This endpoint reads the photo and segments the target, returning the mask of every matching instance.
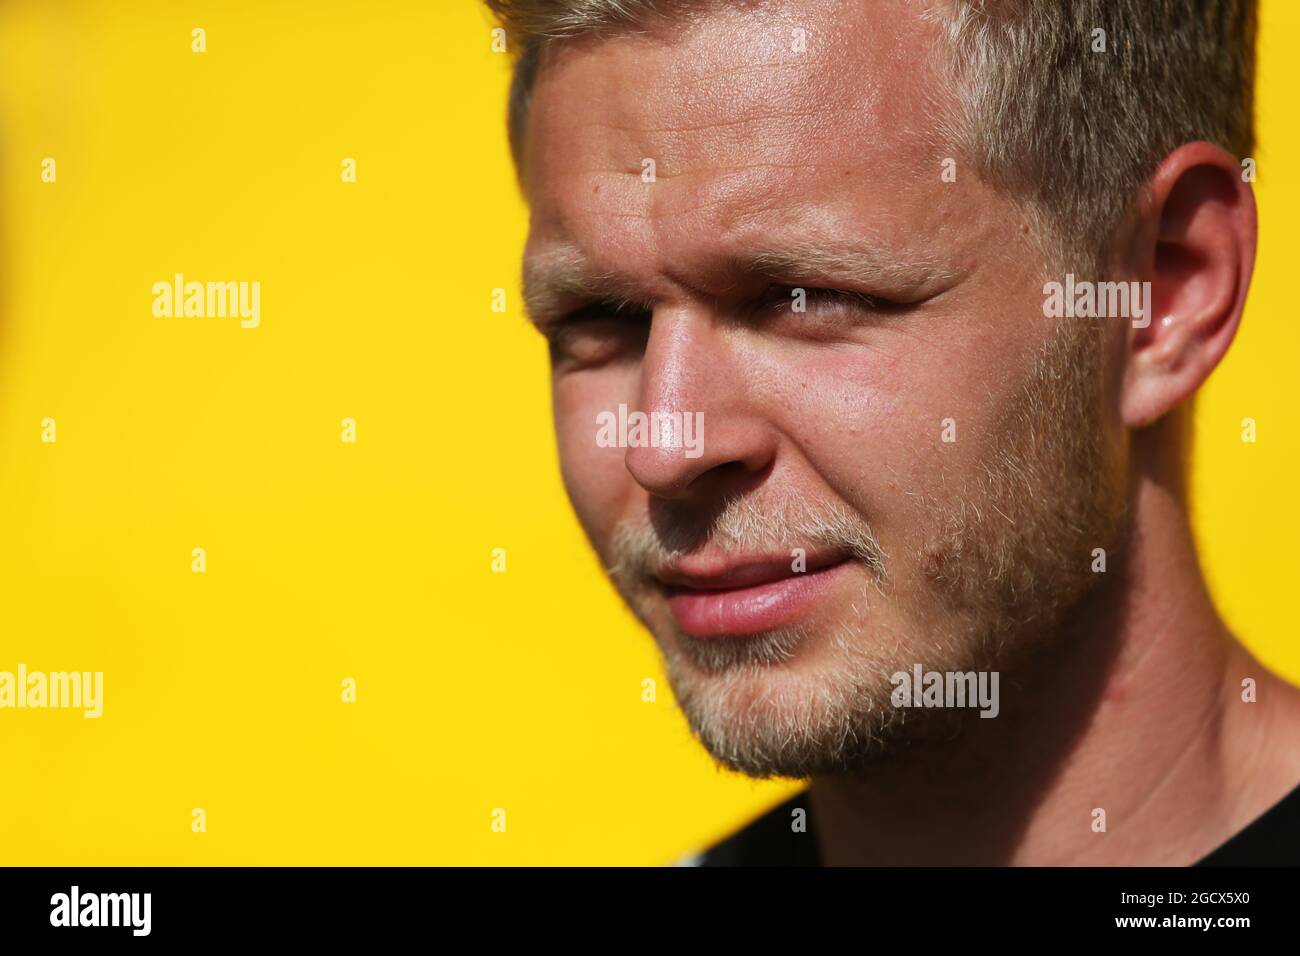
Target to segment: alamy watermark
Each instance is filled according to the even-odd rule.
[[[942,672],[924,671],[920,664],[915,664],[912,672],[899,671],[890,676],[895,688],[891,695],[891,702],[897,707],[980,708],[980,718],[995,718],[1000,711],[999,690],[999,671]]]
[[[619,404],[617,412],[603,411],[596,415],[597,426],[596,443],[601,448],[653,447],[658,448],[683,449],[686,458],[700,458],[703,453],[704,412],[654,411],[648,414],[641,411],[629,412],[627,404]]]
[[[102,671],[88,672],[56,672],[28,671],[25,663],[18,663],[16,672],[0,671],[0,709],[82,709],[84,718],[95,719],[102,715],[104,700],[104,676]]]
[[[1151,321],[1151,282],[1097,282],[1077,280],[1071,272],[1065,278],[1065,283],[1050,281],[1043,285],[1044,296],[1043,315],[1050,318],[1132,318],[1134,328],[1147,328]]]
[[[214,318],[239,317],[241,328],[252,329],[260,326],[260,281],[186,281],[184,273],[176,273],[171,281],[161,280],[152,285],[154,299],[152,308],[153,316],[163,318]]]

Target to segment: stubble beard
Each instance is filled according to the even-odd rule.
[[[922,545],[906,557],[925,590],[908,602],[907,633],[892,633],[871,613],[874,603],[898,600],[890,579],[891,564],[865,519],[841,506],[790,505],[777,513],[746,496],[723,501],[706,523],[660,515],[657,522],[622,526],[610,544],[612,580],[629,605],[656,637],[679,705],[694,734],[720,764],[753,777],[867,776],[931,746],[950,746],[974,713],[942,708],[901,710],[891,703],[892,675],[920,663],[927,672],[1009,671],[1035,654],[1052,652],[1063,618],[1098,581],[1091,567],[1095,547],[1112,552],[1125,523],[1121,464],[1101,426],[1100,350],[1094,325],[1065,324],[1049,339],[994,425],[994,438],[974,477],[947,484],[962,490],[947,498],[927,497],[921,513],[933,516]],[[859,595],[849,603],[847,618],[825,635],[799,624],[747,638],[695,640],[677,630],[650,578],[650,570],[708,540],[736,550],[823,546],[850,552],[865,573]],[[804,652],[816,645],[815,660]]]

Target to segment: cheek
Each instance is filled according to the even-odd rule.
[[[934,520],[927,508],[955,478],[975,467],[987,436],[988,382],[971,371],[972,362],[960,360],[961,348],[939,347],[919,337],[899,334],[891,340],[883,337],[871,346],[827,350],[792,361],[788,355],[771,365],[765,376],[773,397],[769,411],[796,452],[800,467],[810,469],[829,492],[866,518],[883,541],[909,539]]]
[[[625,449],[601,447],[596,442],[598,414],[616,410],[620,402],[628,403],[627,397],[620,398],[618,385],[599,375],[578,375],[559,378],[553,384],[553,408],[562,478],[580,523],[599,551],[604,555],[604,544],[617,525],[623,518],[636,494],[637,487],[625,464]]]
[[[890,351],[855,347],[821,350],[798,357],[787,355],[771,362],[764,377],[769,387],[769,413],[791,446],[799,468],[809,468],[832,495],[875,522],[886,515],[899,471],[909,467],[916,448],[914,433],[922,415],[907,363]]]

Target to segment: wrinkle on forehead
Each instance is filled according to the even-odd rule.
[[[937,231],[960,190],[939,188],[934,85],[941,83],[930,57],[938,30],[904,0],[817,1],[764,4],[761,17],[725,8],[665,32],[587,39],[560,48],[539,75],[531,112],[527,159],[536,247],[567,238],[607,264],[675,259],[741,234],[800,225],[808,210],[822,210],[850,231],[869,229],[886,240]],[[807,52],[791,50],[793,29],[806,29]],[[643,181],[644,161],[654,161],[654,182]]]
[[[792,160],[837,138],[859,151],[867,134],[885,128],[899,134],[912,130],[934,114],[923,87],[941,82],[926,53],[939,39],[937,28],[915,12],[915,5],[893,0],[852,3],[826,2],[763,5],[759,16],[750,7],[723,9],[689,23],[647,34],[584,39],[560,48],[539,75],[533,101],[531,139],[544,127],[549,141],[562,147],[561,155],[537,159],[571,163],[573,148],[581,149],[588,131],[614,134],[602,139],[608,161],[594,166],[640,172],[641,152],[657,160],[658,174],[672,177],[681,167],[714,166],[724,147],[761,143],[769,162],[780,145]],[[792,50],[795,29],[806,30],[806,52]]]

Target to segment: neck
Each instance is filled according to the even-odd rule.
[[[868,779],[815,778],[812,788],[813,811],[822,858],[828,864],[1188,865],[1206,855],[1300,784],[1300,693],[1267,671],[1234,639],[1216,612],[1205,584],[1178,488],[1144,477],[1135,483],[1131,532],[1118,567],[1075,612],[1049,651],[1015,674],[1002,674],[1000,717],[971,721],[954,748],[907,755]],[[1256,703],[1243,702],[1244,679],[1254,679]]]

